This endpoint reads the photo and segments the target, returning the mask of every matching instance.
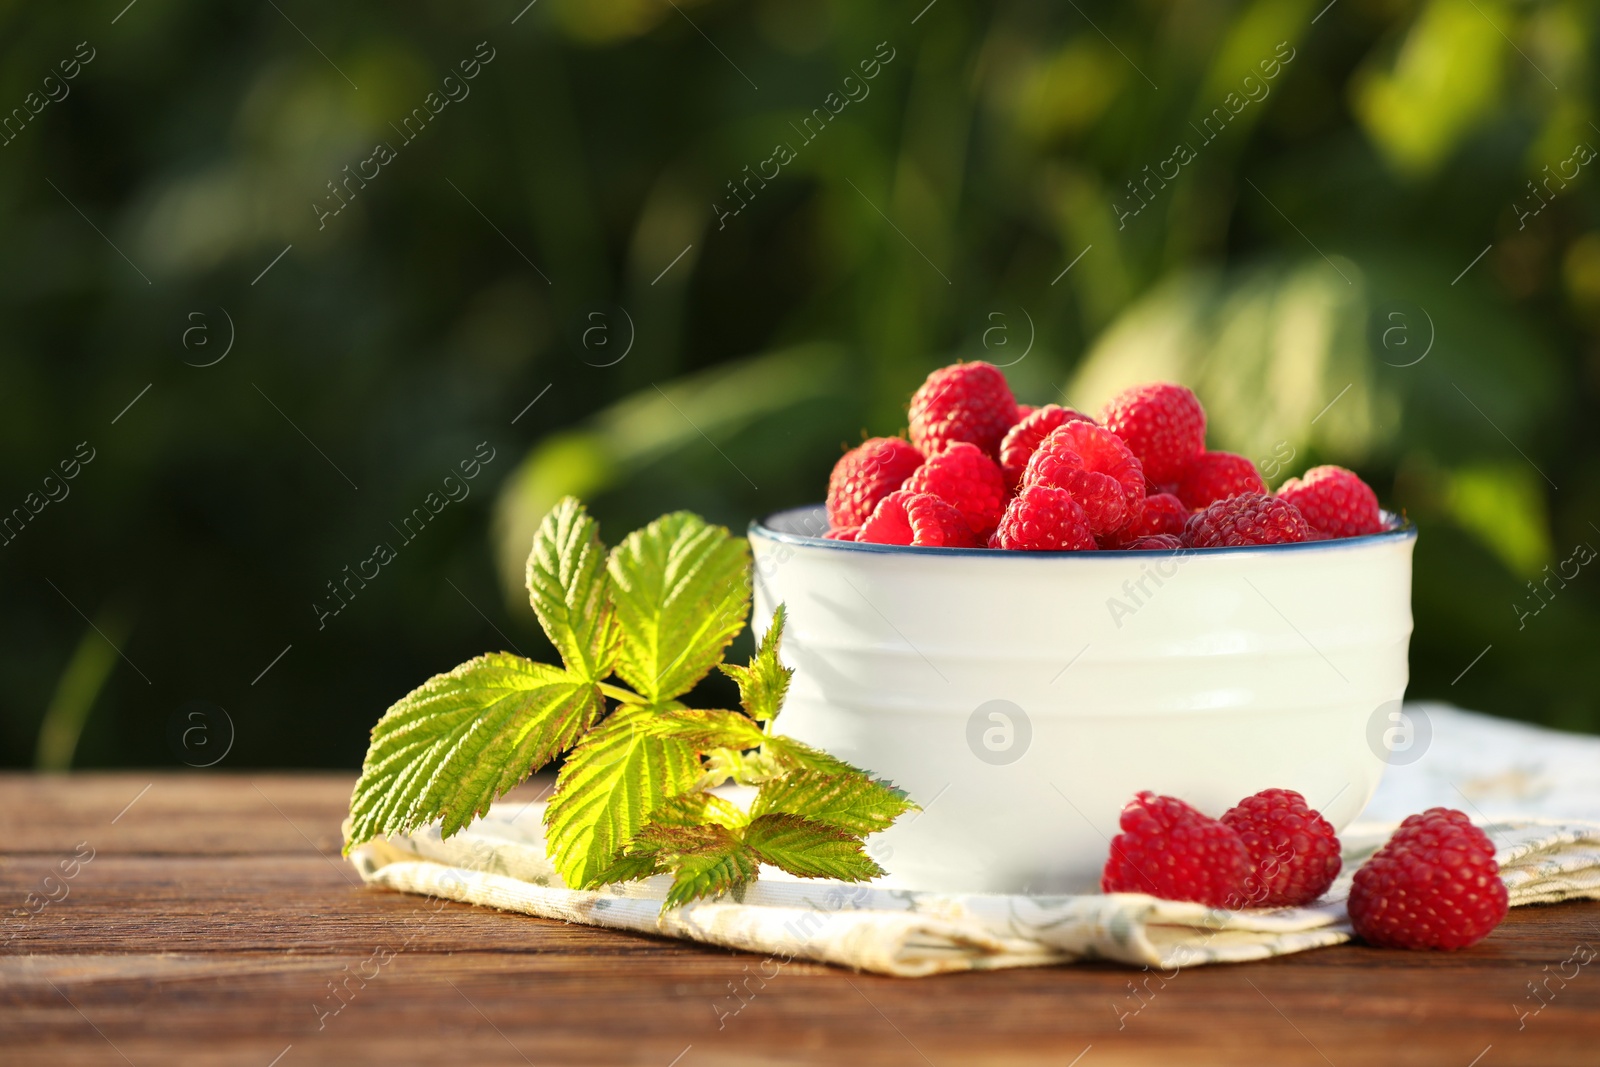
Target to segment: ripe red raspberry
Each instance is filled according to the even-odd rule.
[[[1189,513],[1175,495],[1159,493],[1144,498],[1136,517],[1132,523],[1110,535],[1103,547],[1111,548],[1132,547],[1132,543],[1141,539],[1159,535],[1171,535],[1181,539]]]
[[[1155,383],[1127,389],[1107,403],[1101,414],[1100,423],[1121,437],[1140,460],[1147,476],[1155,483],[1170,482],[1179,478],[1192,460],[1204,451],[1206,420],[1202,406],[1192,391],[1182,386],[1168,383]]]
[[[1220,818],[1239,833],[1254,868],[1247,879],[1239,907],[1294,907],[1312,903],[1324,894],[1341,869],[1340,844],[1332,825],[1307,805],[1303,796],[1296,791],[1272,788],[1247,797]]]
[[[915,494],[904,504],[914,535],[912,543],[919,546],[938,547],[977,547],[979,541],[966,519],[958,509],[934,494]]]
[[[1139,461],[1115,434],[1090,422],[1067,422],[1052,431],[1039,445],[1025,468],[1022,485],[1050,485],[1068,490],[1084,510],[1093,533],[1098,537],[1118,530],[1134,517],[1143,497],[1145,480]]]
[[[1013,424],[1022,420],[1037,410],[1037,405],[1019,404],[1016,407],[1016,412]]]
[[[1246,493],[1218,501],[1191,516],[1187,522],[1184,538],[1194,548],[1207,548],[1304,542],[1310,538],[1311,528],[1293,505],[1263,493]]]
[[[1067,490],[1046,486],[1026,486],[1009,504],[990,543],[990,547],[1017,550],[1093,550],[1096,546],[1083,510]]]
[[[830,539],[842,541],[855,541],[861,528],[858,525],[840,528],[831,528],[823,534],[824,539]]]
[[[1126,544],[1118,546],[1126,550],[1166,550],[1181,549],[1186,547],[1184,541],[1180,536],[1168,534],[1156,534],[1138,538]]]
[[[1378,532],[1384,527],[1376,494],[1356,474],[1342,467],[1326,465],[1313,468],[1300,477],[1287,480],[1276,493],[1279,498],[1294,504],[1312,527],[1331,538],[1351,537]]]
[[[1196,457],[1177,483],[1177,495],[1183,504],[1191,510],[1203,508],[1216,501],[1246,492],[1261,493],[1268,492],[1265,483],[1250,460],[1232,453],[1220,452],[1208,452]]]
[[[830,476],[827,497],[827,510],[831,527],[838,528],[856,526],[865,522],[881,499],[898,488],[923,462],[923,455],[902,438],[872,438],[848,452],[837,461]]]
[[[860,529],[855,539],[859,542],[934,547],[974,547],[977,543],[960,511],[934,495],[898,489],[879,502],[872,515]]]
[[[1205,816],[1180,800],[1144,791],[1122,810],[1120,821],[1122,832],[1113,840],[1101,881],[1102,892],[1139,892],[1166,899],[1192,901],[1216,907],[1226,907],[1240,895],[1252,865],[1239,834],[1221,821]]]
[[[975,537],[981,541],[994,530],[1006,506],[1006,489],[1002,473],[994,461],[976,446],[967,442],[956,442],[931,457],[906,480],[903,487],[916,492],[931,493],[957,508],[966,519]]]
[[[1007,486],[1014,489],[1020,482],[1028,462],[1042,440],[1058,427],[1072,421],[1092,421],[1089,417],[1071,409],[1052,404],[1033,410],[1015,423],[1002,440],[999,456]]]
[[[1390,947],[1455,949],[1470,946],[1490,933],[1508,913],[1508,894],[1494,856],[1494,844],[1462,812],[1436,807],[1407,818],[1391,838],[1355,875],[1347,907],[1356,933],[1371,944]]]
[[[1133,536],[1148,536],[1162,534],[1181,535],[1188,519],[1189,511],[1174,494],[1158,493],[1144,498],[1140,514],[1127,532]]]
[[[1000,441],[1017,418],[1017,404],[1002,372],[987,362],[980,361],[949,366],[933,371],[912,397],[909,408],[910,441],[930,457],[952,442],[971,442],[992,457],[997,456]]]

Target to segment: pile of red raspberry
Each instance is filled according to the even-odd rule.
[[[909,438],[872,438],[840,458],[830,477],[827,504],[831,539],[932,547],[982,547],[1019,550],[1174,549],[1289,543],[1372,534],[1386,527],[1376,496],[1358,476],[1340,467],[1320,466],[1288,481],[1273,495],[1249,459],[1205,448],[1206,416],[1195,394],[1182,386],[1157,382],[1120,393],[1094,418],[1066,407],[1018,405],[1000,369],[981,361],[936,369],[913,395],[908,412]]]
[[[1141,791],[1124,809],[1101,878],[1102,891],[1136,893],[1230,909],[1310,905],[1327,892],[1341,869],[1340,844],[1332,826],[1295,791],[1269,788],[1243,800],[1216,820],[1176,798]],[[1488,935],[1507,914],[1508,897],[1489,837],[1460,812],[1437,807],[1405,820],[1386,845],[1355,873],[1347,907],[1355,932],[1370,944],[1389,947],[1455,949],[1470,946]]]

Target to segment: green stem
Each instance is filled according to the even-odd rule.
[[[631,691],[605,682],[598,682],[597,686],[603,694],[619,701],[630,703],[641,703],[643,699]]]

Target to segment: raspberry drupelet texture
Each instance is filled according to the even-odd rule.
[[[916,492],[931,493],[955,507],[966,519],[975,538],[982,542],[994,530],[1006,506],[1006,489],[1002,473],[994,461],[975,445],[967,442],[956,442],[931,457],[906,480],[903,487]]]
[[[1332,825],[1317,812],[1309,808],[1302,794],[1292,790],[1271,788],[1247,797],[1223,815],[1220,820],[1238,832],[1250,857],[1253,869],[1245,884],[1239,907],[1293,907],[1308,904],[1323,896],[1341,869],[1340,844]]]
[[[860,542],[928,547],[974,547],[977,542],[961,513],[951,505],[933,495],[906,490],[897,490],[879,502],[872,515],[860,529],[855,539]]]
[[[1206,452],[1195,458],[1177,483],[1176,494],[1184,505],[1191,510],[1203,508],[1216,501],[1246,492],[1265,493],[1268,488],[1251,461],[1243,456],[1225,452]]]
[[[1133,542],[1148,537],[1170,535],[1181,539],[1189,513],[1175,495],[1159,493],[1144,498],[1141,502],[1135,518],[1130,524],[1108,536],[1103,542],[1102,547],[1109,548],[1131,547]]]
[[[1045,486],[1026,486],[1011,500],[990,543],[990,547],[1030,551],[1053,550],[1091,550],[1097,547],[1083,511],[1067,490]]]
[[[1155,534],[1138,538],[1119,547],[1128,550],[1172,550],[1186,548],[1185,543],[1180,536],[1168,534]]]
[[[1325,465],[1313,468],[1300,477],[1287,480],[1275,494],[1280,498],[1294,504],[1314,529],[1329,538],[1341,538],[1376,533],[1384,528],[1376,493],[1353,472],[1339,466]]]
[[[1062,424],[1042,440],[1026,466],[1021,485],[1047,485],[1068,490],[1083,509],[1093,533],[1098,537],[1114,533],[1136,517],[1144,492],[1144,474],[1138,460],[1116,434],[1084,420]]]
[[[1139,516],[1126,532],[1136,537],[1168,534],[1181,536],[1190,512],[1174,494],[1159,493],[1144,498]]]
[[[827,497],[827,510],[831,528],[840,529],[863,524],[881,499],[898,488],[923,462],[924,456],[906,440],[899,438],[872,438],[848,452],[837,461],[830,476]]]
[[[1239,898],[1251,869],[1248,853],[1238,833],[1221,821],[1207,817],[1179,799],[1142,792],[1123,809],[1120,820],[1121,832],[1111,843],[1110,853],[1102,874],[1101,887],[1104,892],[1136,892],[1173,900],[1193,901],[1216,907],[1228,907]]]
[[[936,496],[925,494],[914,494],[904,505],[913,531],[912,544],[930,547],[975,547],[980,543],[965,518],[958,509]]]
[[[1387,843],[1355,874],[1347,907],[1356,933],[1372,945],[1406,948],[1460,949],[1471,945],[1488,935],[1506,916],[1509,895],[1499,874],[1492,841],[1461,812],[1437,807],[1407,818]]]
[[[1192,548],[1230,547],[1303,542],[1311,538],[1311,528],[1292,504],[1262,493],[1246,493],[1218,501],[1189,517],[1183,538]]]
[[[1182,386],[1169,383],[1154,383],[1127,389],[1111,400],[1101,412],[1101,424],[1121,437],[1142,463],[1146,476],[1154,483],[1172,482],[1180,478],[1189,465],[1204,449],[1206,418],[1200,403],[1192,391]]]
[[[930,457],[952,442],[971,442],[992,458],[997,457],[1001,440],[1018,417],[1018,406],[1002,372],[986,361],[949,365],[932,372],[912,397],[908,413],[911,443]]]
[[[999,457],[1008,488],[1015,489],[1021,480],[1029,460],[1043,439],[1060,426],[1072,421],[1093,421],[1073,409],[1051,404],[1032,410],[1013,425],[1002,440]]]

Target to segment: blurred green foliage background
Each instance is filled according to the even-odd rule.
[[[1600,731],[1600,573],[1558,574],[1580,543],[1600,544],[1600,199],[1594,191],[1596,7],[1566,0],[1182,0],[865,4],[823,0],[470,0],[385,7],[98,0],[88,5],[3,5],[0,200],[6,238],[0,254],[0,509],[24,508],[0,549],[0,760],[11,767],[202,763],[183,731],[193,721],[235,734],[224,766],[357,765],[372,721],[416,682],[488,647],[544,652],[520,583],[531,524],[565,491],[588,498],[611,539],[665,510],[688,507],[739,529],[755,515],[818,499],[841,446],[902,427],[906,397],[931,368],[964,357],[1003,363],[1021,400],[1094,406],[1122,385],[1163,376],[1195,386],[1211,412],[1212,444],[1257,458],[1274,484],[1320,461],[1350,464],[1419,525],[1411,694],[1566,727]],[[483,441],[494,456],[410,541],[397,529]],[[386,541],[399,552],[334,615],[329,587]],[[82,442],[94,458],[63,479]]]

